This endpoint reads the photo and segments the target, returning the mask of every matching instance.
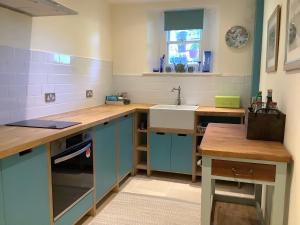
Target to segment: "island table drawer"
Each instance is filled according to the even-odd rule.
[[[275,165],[260,164],[254,163],[241,162],[222,160],[212,160],[212,175],[218,176],[229,177],[247,179],[264,181],[273,182],[275,181],[276,167]]]

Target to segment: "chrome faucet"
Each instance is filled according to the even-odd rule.
[[[171,92],[178,91],[177,101],[177,105],[181,105],[181,87],[180,86],[177,88],[173,88],[171,91]]]

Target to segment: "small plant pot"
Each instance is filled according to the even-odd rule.
[[[194,66],[188,66],[188,71],[189,73],[193,73],[195,70]]]
[[[187,70],[185,70],[185,65],[180,63],[181,64],[176,64],[175,67],[175,71],[178,73],[183,73]]]
[[[166,72],[168,73],[172,72],[172,67],[170,66],[166,66],[165,69]]]

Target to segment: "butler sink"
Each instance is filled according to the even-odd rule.
[[[150,127],[153,128],[159,128],[180,129],[186,129],[193,130],[194,128],[195,112],[198,107],[199,106],[179,105],[156,105],[152,107],[150,107]]]

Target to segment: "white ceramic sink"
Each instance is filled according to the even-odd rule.
[[[156,105],[152,107],[150,107],[150,127],[155,128],[159,128],[180,129],[188,129],[193,130],[194,128],[195,111],[198,107],[199,106],[179,105]]]

